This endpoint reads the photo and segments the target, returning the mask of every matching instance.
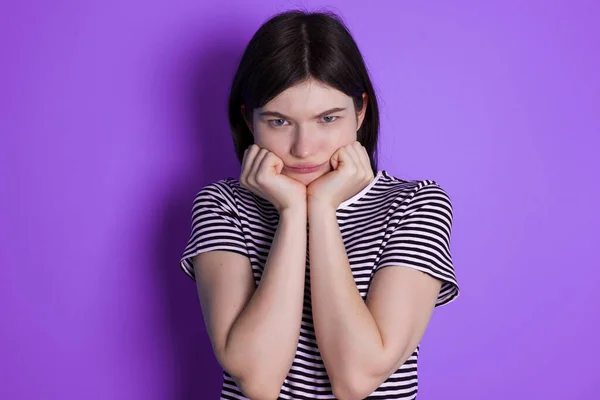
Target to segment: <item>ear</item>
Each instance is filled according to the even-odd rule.
[[[253,135],[253,129],[252,125],[248,120],[246,117],[245,106],[243,103],[241,106],[241,113],[248,128]]]
[[[367,106],[369,98],[366,92],[365,91],[362,95],[363,103],[361,110],[358,111],[357,116],[357,133],[361,127],[365,117],[366,113]]]

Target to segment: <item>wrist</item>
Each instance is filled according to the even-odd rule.
[[[326,203],[318,200],[314,199],[307,202],[307,211],[309,217],[326,217],[330,215],[336,215],[336,208],[331,204]]]
[[[306,220],[307,210],[306,204],[296,204],[298,205],[288,206],[283,208],[279,210],[280,218],[294,218]]]

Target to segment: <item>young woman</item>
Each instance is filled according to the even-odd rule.
[[[361,399],[365,398],[414,399],[417,393],[417,359],[421,340],[434,308],[452,301],[459,294],[449,247],[453,211],[449,197],[434,180],[404,181],[376,168],[376,152],[379,124],[377,100],[359,49],[341,19],[334,14],[293,11],[276,15],[260,27],[247,46],[233,81],[229,102],[229,118],[237,156],[242,165],[239,179],[227,178],[204,187],[194,199],[191,235],[181,261],[181,267],[197,284],[204,320],[216,356],[224,371],[221,399]]]

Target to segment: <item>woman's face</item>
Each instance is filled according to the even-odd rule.
[[[253,115],[253,123],[250,127],[257,145],[270,151],[280,158],[285,165],[281,173],[307,185],[321,176],[331,171],[330,159],[336,150],[355,141],[357,137],[357,132],[363,121],[367,102],[366,94],[363,94],[363,108],[357,114],[351,97],[333,88],[311,79],[305,82],[289,88],[278,95],[263,107],[255,109]]]

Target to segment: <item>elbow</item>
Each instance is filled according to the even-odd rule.
[[[381,371],[373,373],[369,373],[363,370],[361,371],[356,371],[343,375],[339,375],[336,377],[330,377],[332,391],[336,399],[345,400],[361,400],[366,398],[372,394],[382,383],[386,381],[399,366],[390,371]]]
[[[222,356],[220,364],[224,371],[228,373],[234,381],[238,389],[248,398],[254,400],[277,400],[286,375],[288,375],[271,369],[269,365],[260,365],[244,363],[238,359],[233,359]]]
[[[358,362],[353,365],[362,365],[363,367],[358,369],[354,368],[343,371],[338,371],[338,374],[333,374],[330,377],[332,391],[336,399],[345,400],[361,400],[367,398],[401,366],[412,353],[411,351],[406,357],[403,356],[400,360],[396,359],[385,358],[372,359],[370,365],[365,365],[365,362]]]
[[[366,398],[370,394],[365,391],[349,386],[343,386],[337,385],[339,386],[332,386],[332,391],[335,398],[341,400],[361,400]]]
[[[386,370],[385,372],[372,364],[370,369],[356,369],[340,374],[333,374],[330,378],[332,391],[336,399],[345,400],[361,400],[368,397],[390,376],[392,372]]]
[[[362,400],[369,396],[375,389],[363,378],[340,377],[334,380],[332,378],[331,383],[332,391],[335,398],[341,400]]]
[[[278,400],[282,383],[278,383],[276,379],[265,379],[257,377],[247,377],[245,378],[235,379],[239,388],[246,397],[253,400]]]

